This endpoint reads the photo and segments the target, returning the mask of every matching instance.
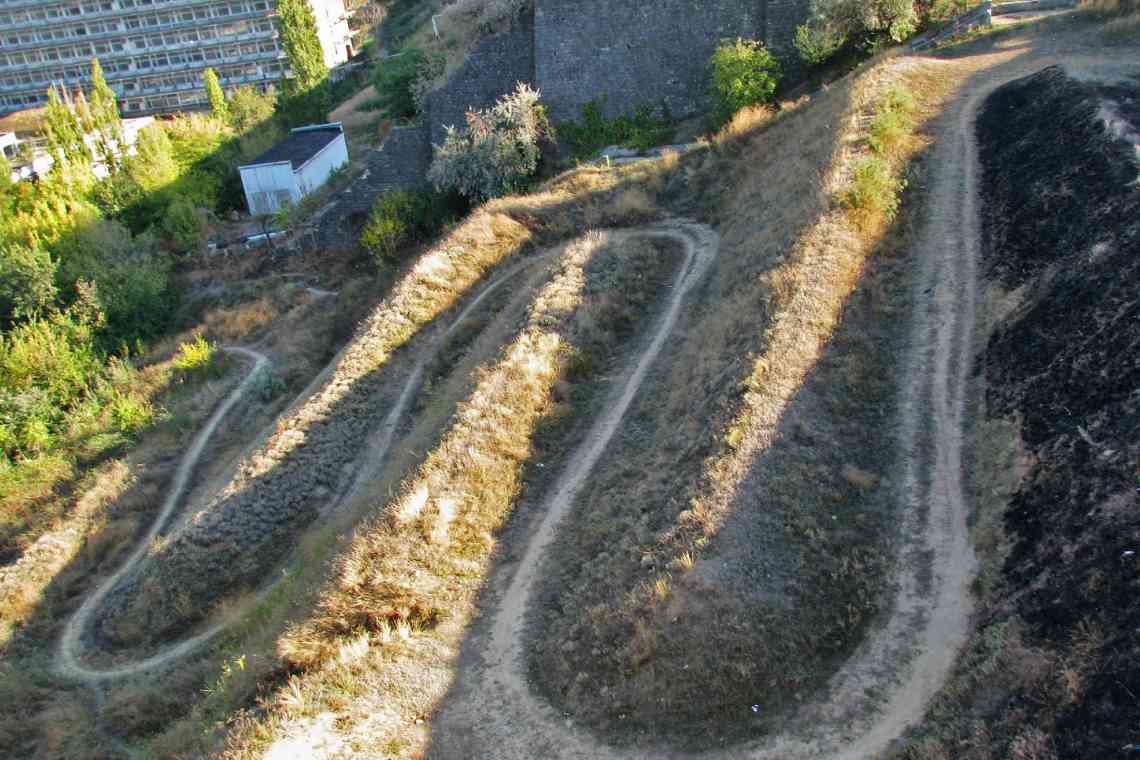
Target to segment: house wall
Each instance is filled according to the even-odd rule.
[[[301,196],[306,195],[325,184],[332,171],[348,163],[349,159],[345,137],[342,133],[333,141],[327,145],[315,156],[295,171],[297,186]]]
[[[248,167],[242,167],[240,171],[248,208],[251,214],[272,213],[278,210],[286,200],[295,203],[302,197],[289,162],[282,163]]]

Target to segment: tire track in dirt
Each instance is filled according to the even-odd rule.
[[[248,393],[259,373],[270,367],[268,358],[252,349],[234,347],[224,350],[255,360],[250,371],[211,416],[180,463],[166,498],[148,533],[119,568],[99,585],[68,620],[59,641],[54,666],[58,674],[78,681],[97,682],[123,678],[166,667],[191,653],[226,629],[234,621],[223,620],[181,641],[165,646],[151,656],[113,667],[97,667],[84,664],[83,657],[86,647],[83,636],[99,606],[120,580],[137,565],[145,560],[152,542],[159,536],[182,501],[190,479],[211,437],[229,412]],[[386,458],[396,432],[422,382],[424,372],[448,341],[470,315],[502,286],[526,269],[535,265],[552,255],[548,253],[521,261],[491,281],[452,321],[446,331],[434,339],[430,347],[418,356],[397,400],[379,427],[369,438],[358,472],[344,493],[336,499],[331,509],[354,498],[377,473]],[[326,382],[343,355],[342,350],[289,407],[294,407]],[[259,592],[256,598],[261,599],[275,587],[275,582]]]

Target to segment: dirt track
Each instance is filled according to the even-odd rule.
[[[902,544],[891,613],[832,679],[826,695],[794,716],[783,735],[738,747],[693,755],[663,747],[614,749],[555,711],[531,690],[526,679],[524,626],[539,563],[570,503],[608,443],[655,354],[653,349],[673,324],[663,319],[654,341],[624,384],[622,395],[612,400],[548,501],[547,512],[493,614],[482,656],[434,725],[431,757],[492,757],[507,760],[537,757],[615,759],[686,757],[730,758],[862,758],[874,756],[923,716],[927,704],[945,680],[969,631],[975,558],[969,538],[962,478],[963,419],[975,338],[976,274],[980,243],[976,188],[977,160],[973,125],[978,105],[995,86],[1046,64],[1035,62],[1003,67],[1009,57],[1001,54],[985,64],[1001,72],[976,81],[950,105],[940,121],[927,216],[915,254],[909,355],[901,381],[902,405],[898,445],[906,465],[901,488]],[[684,297],[684,285],[674,292],[671,309]],[[876,703],[867,694],[886,695]]]
[[[758,744],[704,755],[708,757],[788,758],[865,757],[874,754],[921,716],[927,700],[940,686],[967,634],[974,559],[968,536],[961,478],[962,416],[974,328],[975,269],[979,246],[975,191],[974,111],[980,95],[956,106],[941,137],[930,213],[916,257],[915,302],[919,307],[914,315],[899,444],[908,464],[899,513],[905,516],[903,559],[896,582],[898,590],[892,615],[833,680],[828,700],[805,710],[804,730]],[[618,426],[665,337],[670,333],[686,291],[707,266],[715,241],[690,236],[689,256],[697,261],[672,296],[669,310],[616,400],[612,400],[553,492],[543,522],[532,539],[494,615],[490,639],[477,680],[436,726],[433,739],[434,757],[531,758],[540,746],[546,758],[658,758],[674,756],[668,748],[614,750],[574,726],[533,695],[526,682],[524,620],[541,559],[560,522]],[[907,671],[883,710],[870,724],[854,731],[852,722],[867,710],[865,694],[869,688],[888,689],[882,678],[900,658],[909,659]],[[927,593],[921,576],[933,572],[936,595]],[[449,722],[463,726],[460,737],[449,734]]]
[[[163,505],[150,530],[119,569],[100,584],[68,621],[61,636],[56,656],[56,671],[64,677],[90,682],[123,678],[170,666],[228,628],[229,620],[216,623],[183,640],[166,646],[150,656],[113,667],[96,667],[83,664],[84,634],[101,603],[127,573],[146,560],[152,542],[160,536],[181,503],[190,479],[211,437],[229,412],[251,388],[258,374],[270,365],[268,358],[258,352],[243,348],[229,348],[225,350],[253,359],[254,363],[244,379],[215,411],[182,459]],[[539,257],[518,263],[492,280],[453,320],[447,330],[419,355],[398,399],[370,439],[355,478],[337,503],[351,499],[376,473],[385,460],[396,432],[421,384],[424,371],[448,339],[485,300],[524,269],[534,265]],[[298,398],[298,403],[308,397],[327,381],[342,355],[338,355]],[[261,590],[259,598],[272,589],[271,585]]]

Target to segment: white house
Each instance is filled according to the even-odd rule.
[[[285,140],[277,144],[250,163],[239,167],[248,208],[253,215],[274,213],[283,206],[296,204],[305,196],[324,184],[333,171],[347,164],[349,160],[346,143],[341,122],[294,128]]]

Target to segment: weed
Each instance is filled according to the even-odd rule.
[[[182,343],[173,361],[173,366],[178,370],[185,373],[205,373],[209,371],[217,349],[201,334],[197,334],[193,340]]]
[[[616,145],[641,151],[669,140],[674,121],[665,106],[659,108],[649,104],[639,106],[631,113],[608,118],[604,114],[607,99],[604,95],[597,99],[589,101],[582,107],[580,120],[560,123],[557,128],[558,138],[570,148],[573,156],[580,158],[589,157],[604,147]]]
[[[851,185],[841,198],[843,204],[854,211],[859,212],[857,218],[862,226],[868,224],[868,219],[883,219],[889,222],[897,213],[900,201],[899,194],[906,184],[904,180],[895,177],[889,162],[879,155],[868,155],[857,159],[852,170],[853,179]]]

